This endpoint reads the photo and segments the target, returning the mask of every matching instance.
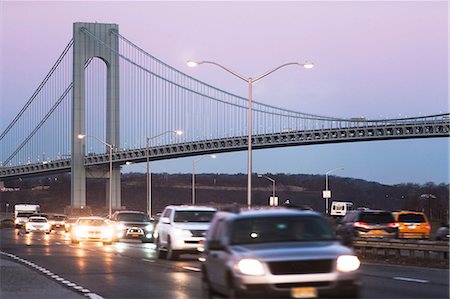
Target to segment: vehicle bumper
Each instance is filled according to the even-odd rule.
[[[173,250],[196,254],[201,252],[203,248],[205,238],[196,237],[198,238],[189,238],[177,239],[171,238],[172,243],[171,244]]]
[[[429,239],[430,236],[429,233],[421,232],[399,232],[398,236],[399,238],[403,238],[422,239]]]
[[[117,239],[130,239],[149,240],[149,241],[153,240],[153,232],[151,231],[147,231],[143,228],[127,228],[117,232],[116,235]]]
[[[26,228],[26,232],[41,232],[50,233],[51,231],[51,229],[37,228]]]
[[[337,275],[327,274],[315,274],[313,275],[307,275],[310,279],[293,279],[285,276],[298,276],[296,275],[283,275],[277,276],[275,280],[256,283],[250,283],[256,280],[250,281],[248,279],[236,278],[235,285],[239,293],[244,294],[247,296],[257,298],[291,298],[295,289],[302,288],[314,288],[318,297],[339,297],[343,298],[350,297],[358,297],[361,281],[354,275],[346,275],[340,279],[334,279]]]

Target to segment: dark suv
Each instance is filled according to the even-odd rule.
[[[363,210],[350,211],[342,220],[341,223],[337,225],[336,231],[337,235],[342,237],[343,239],[356,237],[367,238],[397,238],[398,234],[398,224],[395,220],[392,212],[381,210],[372,210],[367,209]]]
[[[146,213],[138,211],[116,211],[111,217],[110,222],[114,228],[114,236],[113,241],[117,242],[121,239],[138,239],[145,243],[153,242],[153,236],[154,224],[148,217]]]
[[[293,209],[272,209],[251,210],[235,214],[227,212],[216,212],[206,238],[202,268],[202,292],[204,298],[212,298],[217,292],[232,298],[250,297],[261,298],[278,298],[282,297],[303,298],[337,296],[344,298],[355,298],[359,296],[360,281],[358,271],[360,261],[350,248],[340,244],[326,219],[316,212]]]

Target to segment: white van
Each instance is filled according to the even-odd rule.
[[[331,205],[331,209],[330,214],[332,216],[345,216],[347,212],[353,210],[353,203],[351,202],[345,202],[333,201]]]

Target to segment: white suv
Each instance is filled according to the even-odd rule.
[[[216,211],[216,208],[196,206],[178,206],[172,205],[166,207],[162,213],[154,232],[154,238],[156,245],[158,258],[165,257],[170,260],[177,259],[180,254],[189,253],[199,253],[199,248],[202,248],[205,237],[211,221]]]

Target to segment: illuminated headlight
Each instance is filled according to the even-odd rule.
[[[359,268],[360,264],[358,257],[351,255],[343,255],[338,257],[337,262],[337,270],[341,272],[349,272],[357,270]]]
[[[87,235],[87,228],[85,227],[76,227],[75,229],[75,233],[77,237],[78,238],[83,237]]]
[[[117,227],[118,230],[124,230],[125,229],[125,225],[123,224],[118,224]]]
[[[113,229],[109,227],[104,227],[102,230],[102,234],[104,238],[112,238],[113,236]]]
[[[14,223],[15,221],[15,224],[18,224],[20,222],[19,219],[15,219]]]
[[[45,223],[44,225],[44,229],[49,230],[51,228],[51,224],[49,223]]]
[[[25,227],[27,228],[25,229],[31,229],[32,228],[32,224],[30,223],[26,223]]]
[[[255,276],[259,276],[264,275],[265,271],[263,266],[261,262],[257,260],[253,259],[241,259],[236,266],[237,270],[241,273],[247,275]]]
[[[147,231],[152,231],[153,229],[153,225],[150,224],[146,226],[145,229]]]
[[[186,230],[177,228],[176,227],[173,231],[174,234],[182,237],[192,237],[192,234],[190,230]]]

